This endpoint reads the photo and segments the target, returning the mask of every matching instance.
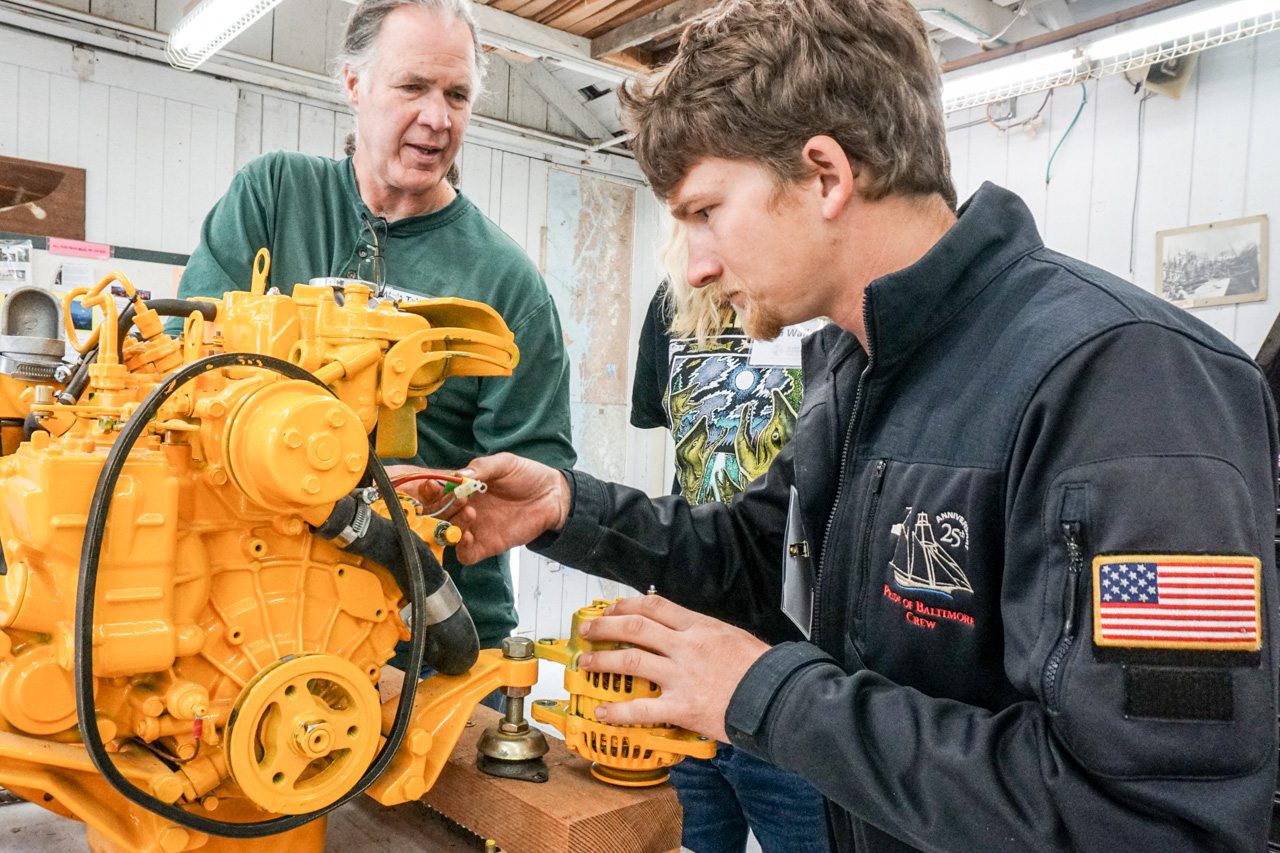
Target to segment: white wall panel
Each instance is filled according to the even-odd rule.
[[[299,146],[299,124],[300,104],[296,101],[264,95],[262,113],[262,153],[279,150],[296,151]]]
[[[195,246],[190,239],[191,231],[188,224],[191,184],[190,153],[192,113],[190,105],[173,101],[165,101],[165,145],[163,165],[163,219],[161,235],[161,247],[164,251],[188,252]]]
[[[1052,182],[1046,194],[1028,180],[1037,168],[1043,174],[1050,147],[1028,146],[983,124],[948,135],[954,154],[965,162],[953,170],[971,192],[984,178],[1015,189],[1025,196],[1041,221],[1046,243],[1154,291],[1157,231],[1263,213],[1271,215],[1271,260],[1267,301],[1197,309],[1191,313],[1234,339],[1249,354],[1255,353],[1280,308],[1276,257],[1280,254],[1280,169],[1275,168],[1275,141],[1280,135],[1280,32],[1202,52],[1197,72],[1179,99],[1155,96],[1146,101],[1144,132],[1137,131],[1142,97],[1119,75],[1089,84],[1090,101],[1055,162]],[[1078,104],[1078,87],[1057,92],[1049,112],[1050,137],[1055,145]],[[947,117],[951,126],[962,125],[967,119],[962,113]],[[1024,97],[1019,109],[1034,109],[1038,98]]]
[[[105,236],[106,241],[114,244],[129,246],[136,243],[135,227],[137,208],[138,165],[135,154],[137,148],[139,94],[127,90],[111,89],[108,101],[109,109],[107,143],[107,194],[109,210]],[[143,163],[143,181],[148,178],[149,167]]]
[[[100,83],[84,83],[80,90],[80,108],[78,132],[78,152],[76,165],[86,170],[86,240],[104,243],[107,239],[108,198],[107,193],[108,142],[110,103],[110,87]]]
[[[138,122],[134,155],[136,183],[135,188],[135,223],[134,246],[159,249],[164,223],[164,204],[163,167],[165,152],[165,99],[154,95],[139,95],[137,109]]]
[[[333,157],[335,117],[334,111],[315,106],[305,104],[300,106],[298,150],[305,153],[328,157]]]
[[[18,127],[17,156],[34,160],[44,161],[48,160],[50,103],[50,76],[47,72],[24,67],[20,69],[18,80]]]
[[[18,99],[20,68],[16,65],[0,62],[0,155],[11,156],[18,156]]]
[[[48,157],[49,162],[67,165],[75,163],[78,155],[79,107],[81,82],[77,79],[60,75],[51,75],[50,84],[49,146]]]

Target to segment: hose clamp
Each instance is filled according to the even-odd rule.
[[[372,511],[369,504],[359,499],[356,503],[356,510],[350,523],[335,535],[333,539],[340,547],[345,549],[355,541],[365,535],[370,526],[372,518]]]
[[[463,606],[463,602],[451,576],[445,574],[445,581],[436,591],[429,595],[424,603],[425,621],[428,626],[439,624],[451,617]]]

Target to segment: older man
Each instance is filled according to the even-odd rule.
[[[666,71],[626,97],[638,162],[689,229],[689,281],[721,288],[756,336],[823,314],[834,323],[805,342],[806,393],[795,436],[765,475],[730,504],[694,506],[503,455],[472,463],[491,488],[462,512],[464,561],[526,539],[557,561],[664,594],[624,601],[590,626],[586,639],[633,646],[583,655],[581,667],[642,677],[662,686],[661,698],[601,706],[595,716],[610,725],[675,722],[803,775],[828,799],[829,824],[842,851],[1261,850],[1276,777],[1277,596],[1274,547],[1277,441],[1275,410],[1259,369],[1225,337],[1147,292],[1044,247],[1026,205],[989,183],[955,211],[936,72],[922,21],[908,0],[733,0],[691,25]]]
[[[351,13],[340,58],[346,94],[357,118],[355,156],[340,160],[281,152],[265,155],[244,167],[204,223],[200,245],[193,254],[178,290],[182,296],[216,295],[249,285],[251,260],[260,246],[272,250],[271,283],[284,289],[319,276],[359,277],[383,288],[383,295],[399,297],[464,297],[495,306],[514,333],[523,357],[513,378],[454,378],[428,399],[428,416],[419,419],[419,464],[455,468],[479,453],[512,451],[557,467],[573,465],[568,399],[568,363],[556,309],[539,273],[521,249],[445,179],[462,145],[480,83],[482,57],[467,0],[364,0]],[[493,648],[517,623],[505,553],[460,571],[451,554],[446,562],[475,621],[482,645]]]

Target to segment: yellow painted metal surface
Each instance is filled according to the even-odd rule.
[[[563,733],[568,747],[593,763],[592,772],[600,780],[616,785],[638,787],[659,784],[669,776],[668,768],[685,757],[712,758],[717,750],[714,741],[668,725],[642,726],[609,725],[595,720],[594,709],[601,704],[661,696],[658,686],[646,680],[618,674],[589,672],[577,668],[578,657],[585,652],[620,648],[616,643],[592,643],[581,637],[580,628],[583,623],[599,617],[611,602],[598,600],[574,613],[569,639],[561,640],[540,640],[535,646],[535,657],[565,665],[564,686],[570,698],[560,701],[540,700],[533,703],[532,715],[535,720],[551,725]]]
[[[126,277],[113,275],[68,297],[99,313],[98,328],[75,347],[100,350],[83,394],[67,405],[55,393],[0,376],[0,417],[38,419],[41,428],[24,441],[20,430],[6,429],[0,470],[0,784],[90,826],[90,846],[105,851],[320,849],[324,824],[266,842],[234,842],[183,829],[128,803],[97,774],[79,741],[73,683],[75,598],[90,502],[108,452],[136,408],[170,372],[208,354],[233,351],[285,358],[321,379],[328,389],[246,365],[212,370],[176,389],[127,458],[111,503],[99,567],[93,636],[96,720],[114,762],[127,779],[157,798],[214,820],[255,821],[315,810],[343,796],[366,771],[382,742],[382,714],[375,685],[398,640],[409,637],[399,614],[405,598],[389,572],[312,535],[310,527],[358,484],[369,459],[368,433],[383,420],[412,423],[428,392],[451,375],[508,375],[518,359],[511,332],[488,307],[448,299],[437,311],[429,301],[408,312],[372,299],[367,287],[353,283],[342,292],[299,284],[289,296],[266,291],[267,253],[255,260],[253,287],[213,301],[217,318],[187,317],[182,337],[165,335],[162,319],[135,299],[137,336],[118,342],[113,283],[136,295]],[[412,527],[440,554],[459,532],[402,497]],[[449,702],[474,702],[501,683],[490,664],[448,689]],[[458,733],[437,725],[428,737],[442,764]],[[398,457],[416,454],[416,428],[397,436]],[[423,725],[402,751],[420,764]],[[389,375],[388,354],[412,368]]]

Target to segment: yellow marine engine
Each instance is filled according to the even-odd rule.
[[[519,359],[512,335],[495,310],[456,298],[398,304],[377,301],[364,283],[294,287],[290,296],[266,288],[266,251],[256,261],[252,288],[213,300],[142,300],[120,275],[68,295],[62,322],[34,288],[9,295],[0,321],[0,421],[4,442],[0,474],[0,785],[90,826],[90,845],[101,850],[239,849],[231,840],[313,830],[307,822],[364,790],[388,804],[422,796],[451,750],[465,719],[429,714],[431,702],[471,702],[500,686],[519,691],[534,683],[537,664],[477,650],[474,626],[437,557],[460,533],[396,493],[378,458],[416,455],[416,415],[448,376],[509,375]],[[381,669],[404,639],[411,639],[410,667],[424,661],[444,673],[381,707],[376,687]],[[89,340],[70,339],[80,358],[63,362],[57,326],[85,307],[102,315]],[[108,286],[115,280],[131,299],[119,316]],[[166,334],[164,316],[182,324],[182,334]],[[400,617],[407,598],[414,631]]]

